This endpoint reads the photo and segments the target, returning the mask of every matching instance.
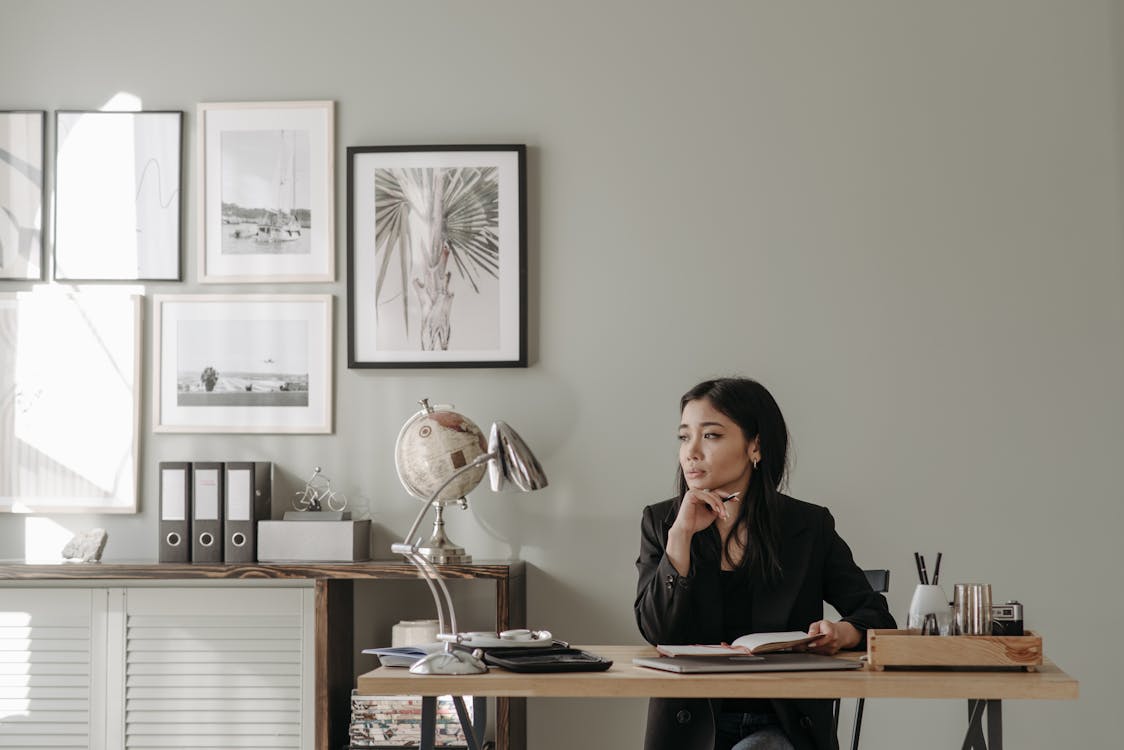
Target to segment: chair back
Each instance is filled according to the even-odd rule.
[[[889,585],[890,571],[886,569],[874,569],[863,571],[873,590],[879,593],[886,593],[889,589]]]

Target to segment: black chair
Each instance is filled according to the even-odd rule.
[[[883,569],[863,570],[874,592],[883,593],[888,592],[890,571]],[[865,702],[865,698],[857,698],[852,730],[851,750],[858,750],[862,719]],[[836,735],[838,732],[838,726],[841,704],[841,699],[836,698],[833,702],[833,716]]]

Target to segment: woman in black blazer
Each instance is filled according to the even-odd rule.
[[[786,471],[788,436],[780,409],[765,387],[749,379],[726,378],[700,383],[681,399],[679,497],[644,508],[635,615],[642,635],[652,644],[726,643],[745,633],[800,630],[822,636],[807,647],[811,651],[828,655],[845,648],[864,648],[866,629],[896,626],[883,596],[873,591],[836,529],[829,510],[778,493]],[[654,699],[649,704],[646,750],[831,750],[837,747],[830,700]],[[828,602],[844,616],[839,622],[823,620],[823,601]]]

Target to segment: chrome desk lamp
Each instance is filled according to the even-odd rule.
[[[438,613],[439,634],[446,643],[442,651],[425,656],[410,667],[410,672],[420,674],[469,674],[486,672],[487,668],[479,657],[467,650],[454,648],[462,639],[458,629],[455,611],[450,594],[437,568],[419,549],[420,537],[414,537],[431,507],[440,508],[439,495],[454,481],[474,469],[486,465],[492,491],[499,491],[510,483],[521,491],[528,492],[546,487],[548,482],[540,463],[516,431],[502,421],[496,421],[491,427],[487,444],[487,451],[451,472],[431,494],[401,543],[392,544],[391,549],[393,553],[402,555],[417,568],[429,587]]]

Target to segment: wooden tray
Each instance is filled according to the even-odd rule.
[[[1023,667],[1034,672],[1043,662],[1042,637],[1036,633],[1029,631],[1024,636],[921,636],[919,630],[872,629],[867,632],[869,665],[876,670],[891,667],[943,667],[956,668]]]

